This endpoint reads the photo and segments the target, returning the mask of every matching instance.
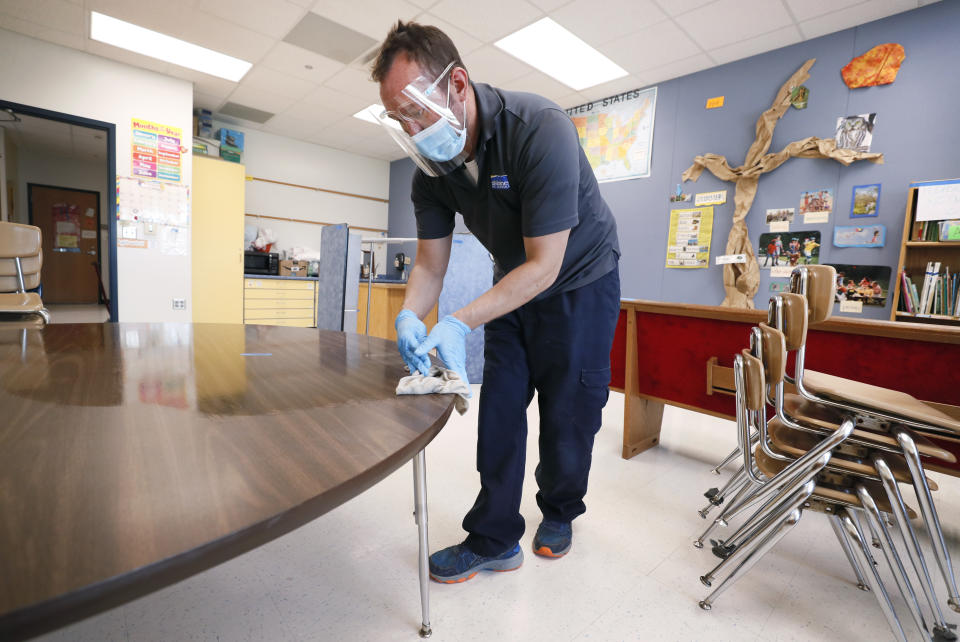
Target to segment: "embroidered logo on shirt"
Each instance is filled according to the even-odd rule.
[[[491,184],[491,188],[497,190],[506,190],[510,189],[509,181],[507,175],[491,175],[490,178]]]

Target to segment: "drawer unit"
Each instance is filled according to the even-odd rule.
[[[244,283],[244,323],[253,324],[304,327],[316,327],[317,284],[316,280],[245,278]]]

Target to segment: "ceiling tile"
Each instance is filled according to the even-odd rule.
[[[339,115],[340,117],[351,115],[375,102],[379,102],[379,97],[373,100],[344,93],[326,86],[321,86],[309,94],[289,111],[303,109],[305,113],[312,113],[318,110]]]
[[[16,18],[37,24],[47,28],[74,34],[84,34],[84,12],[82,7],[70,3],[65,0],[3,0],[0,4],[0,13]]]
[[[284,42],[279,42],[274,48],[258,65],[285,73],[315,84],[319,84],[344,68],[344,64],[294,45]]]
[[[472,34],[484,42],[492,42],[534,22],[542,16],[542,12],[525,0],[486,0],[482,2],[466,2],[462,0],[443,0],[431,9],[431,13]]]
[[[170,69],[171,65],[165,62],[151,57],[145,56],[123,49],[88,39],[85,42],[84,50],[89,53],[97,55],[130,65],[161,73],[166,73]]]
[[[266,55],[276,42],[273,38],[250,30],[212,15],[191,10],[190,19],[183,22],[178,37],[190,42],[255,64]]]
[[[791,25],[766,34],[712,50],[707,53],[719,64],[723,64],[773,50],[802,41],[802,37],[797,26]]]
[[[576,0],[551,13],[550,17],[594,47],[616,39],[667,19],[667,15],[650,0],[605,0],[603,11],[598,11],[595,0]],[[611,20],[611,16],[617,16],[617,20]]]
[[[556,101],[562,108],[569,109],[589,102],[583,95],[578,92],[573,92],[562,97]]]
[[[676,22],[705,50],[716,48],[752,37],[790,25],[793,21],[782,3],[769,0],[718,0],[718,1],[676,18]]]
[[[378,85],[371,80],[368,71],[349,67],[336,74],[325,82],[323,86],[366,100],[368,105],[372,102],[379,102],[379,92]]]
[[[256,65],[244,76],[239,85],[241,89],[248,88],[290,99],[299,100],[315,89],[318,85],[282,72]]]
[[[180,67],[173,65],[168,65],[167,74],[192,82],[194,86],[194,90],[208,95],[217,96],[223,99],[230,95],[239,85],[235,82],[213,76],[201,72]]]
[[[471,52],[481,47],[484,43],[474,37],[467,32],[455,26],[431,13],[424,13],[417,17],[416,21],[422,24],[434,26],[438,28],[446,34],[453,42],[462,57]]]
[[[314,134],[323,129],[323,126],[315,120],[306,120],[294,117],[287,114],[278,114],[267,121],[264,125],[263,130],[298,140],[307,140],[310,135]]]
[[[238,87],[229,97],[228,101],[275,114],[284,111],[290,107],[295,101],[291,98],[279,96],[268,92],[262,91],[248,87]]]
[[[629,72],[634,73],[661,66],[671,62],[684,59],[701,52],[700,48],[672,22],[663,22],[598,47],[599,50]]]
[[[800,22],[856,4],[862,3],[865,0],[785,0],[796,21]]]
[[[85,0],[87,11],[94,11],[150,29],[171,36],[185,39],[181,32],[184,17],[193,15],[196,0],[172,0],[161,2],[131,2],[127,0]]]
[[[374,38],[331,20],[314,12],[308,12],[300,22],[284,37],[284,41],[346,64],[358,58],[377,43]]]
[[[572,0],[528,0],[535,6],[545,13],[553,11],[569,3]]]
[[[505,83],[535,71],[532,67],[522,62],[492,45],[487,45],[464,57],[464,61],[467,67],[471,79],[476,82],[483,82],[498,86]]]
[[[300,20],[305,13],[304,8],[283,0],[199,0],[198,9],[230,22],[277,39],[284,37]]]
[[[641,80],[633,76],[629,76],[611,81],[589,88],[581,90],[579,93],[585,97],[587,101],[591,101],[619,94],[624,92],[641,88],[645,85]]]
[[[194,90],[193,97],[193,103],[195,108],[204,108],[213,112],[218,110],[226,100],[224,98],[207,94]]]
[[[714,66],[712,59],[705,54],[698,54],[689,58],[664,65],[660,67],[644,72],[643,77],[647,82],[648,85],[654,84],[707,69]]]
[[[688,12],[716,1],[717,0],[654,0],[669,16],[677,16]]]
[[[63,46],[83,50],[86,37],[79,33],[70,33],[56,29],[52,29],[36,23],[27,21],[0,13],[0,28],[4,29]]]
[[[379,44],[398,20],[411,20],[422,11],[422,7],[400,0],[318,0],[313,6],[312,11],[334,22],[371,37]]]
[[[856,26],[891,15],[916,8],[916,0],[875,0],[844,9],[800,23],[800,29],[805,38],[810,39]]]
[[[534,71],[518,78],[498,85],[501,89],[526,92],[536,94],[557,102],[562,98],[570,95],[571,89],[566,85],[538,71]]]

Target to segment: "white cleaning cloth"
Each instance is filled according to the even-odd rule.
[[[471,392],[469,385],[462,380],[456,372],[436,366],[431,366],[430,374],[426,376],[418,373],[401,378],[396,389],[396,395],[415,394],[456,394],[455,407],[459,414],[463,415],[469,407],[468,396]]]

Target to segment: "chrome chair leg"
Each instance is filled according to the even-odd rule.
[[[902,596],[907,604],[916,625],[925,637],[929,637],[929,631],[926,623],[923,618],[916,594],[881,514],[874,500],[864,485],[858,484],[856,488],[857,495],[860,499],[869,529],[875,538],[879,540],[880,547]]]
[[[921,513],[931,539],[932,546],[949,594],[948,604],[952,610],[960,612],[960,598],[949,552],[945,542],[939,519],[920,459],[918,450],[912,437],[906,430],[899,428],[893,431],[903,451],[913,482]]]
[[[857,525],[851,518],[847,510],[842,509],[839,516],[842,525],[853,542],[851,549],[861,567],[869,570],[868,576],[872,590],[896,639],[902,642],[908,641],[888,595],[878,571],[874,565],[869,549]]]
[[[919,580],[920,584],[933,616],[935,630],[949,631],[950,627],[946,622],[940,608],[924,557],[918,540],[911,523],[904,503],[896,481],[890,468],[882,457],[874,456],[873,461],[874,465],[879,474],[893,512],[892,514],[902,538],[915,573]]]
[[[697,512],[702,518],[706,519],[708,513],[714,508],[721,505],[728,494],[737,492],[741,487],[749,481],[744,471],[742,465],[738,470],[722,488],[718,489],[710,489],[705,495],[709,498],[709,503],[702,509]]]
[[[869,585],[858,562],[852,551],[852,545],[838,517],[834,514],[828,514],[827,517],[840,544],[841,548],[846,556],[852,568],[857,579],[857,588],[864,591],[869,591]]]
[[[718,526],[725,525],[724,515],[735,508],[743,501],[750,496],[751,493],[756,492],[756,488],[748,482],[741,487],[737,493],[718,516],[710,524],[705,530],[693,543],[694,547],[699,548],[703,548],[703,543]]]
[[[420,592],[422,612],[422,622],[419,632],[420,638],[429,638],[432,633],[429,614],[429,558],[427,501],[425,459],[425,450],[420,450],[415,456],[413,460],[415,510],[414,516],[418,527],[419,545],[419,556],[418,563]]]
[[[746,573],[774,546],[793,528],[800,519],[801,513],[800,509],[794,509],[779,520],[773,523],[769,533],[752,552],[746,555],[741,563],[705,598],[699,602],[700,609],[711,611],[713,604],[720,595],[736,581]]]
[[[727,557],[706,574],[700,577],[700,581],[707,587],[711,587],[713,579],[728,568],[739,563],[751,554],[756,549],[763,546],[763,541],[781,526],[785,517],[773,518],[762,528],[753,531],[749,537]],[[782,511],[781,515],[788,515],[799,508],[810,496],[814,492],[815,485],[814,481],[809,481],[791,495],[788,500],[781,503]],[[707,602],[711,604],[712,600],[708,598]]]
[[[733,451],[716,466],[710,470],[715,474],[719,476],[721,468],[723,468],[732,461],[740,457],[741,453],[739,447],[735,447]]]

